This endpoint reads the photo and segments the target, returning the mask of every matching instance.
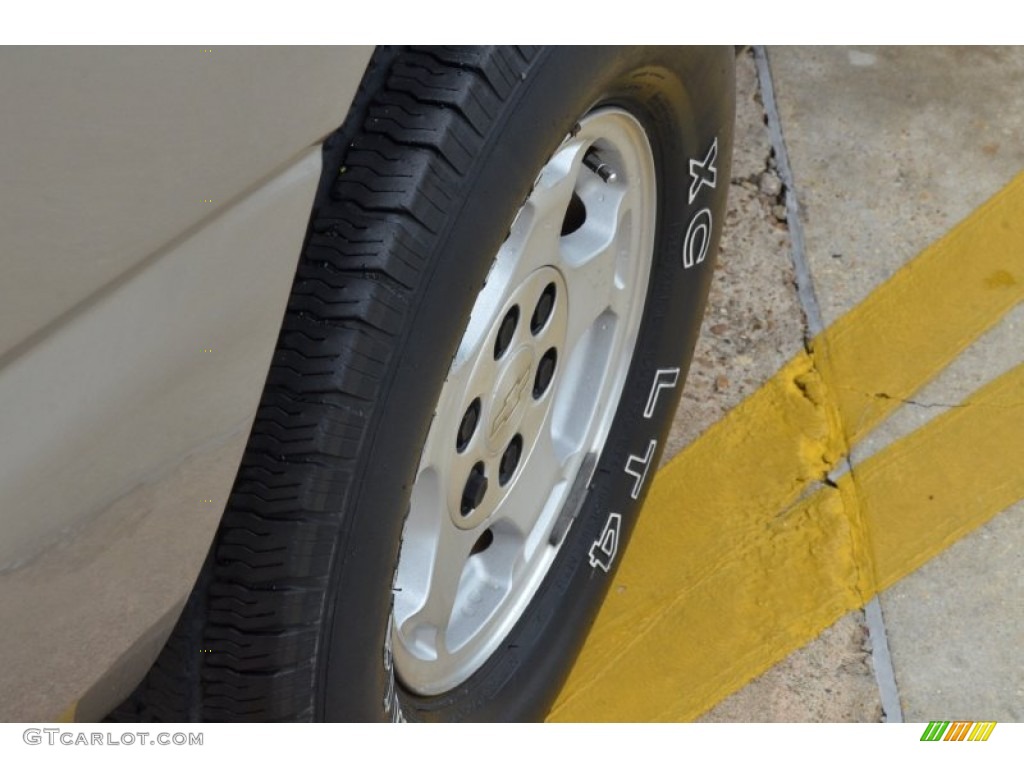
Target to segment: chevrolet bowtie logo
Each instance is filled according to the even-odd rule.
[[[508,423],[516,409],[522,397],[523,392],[529,382],[531,369],[527,366],[516,379],[506,395],[496,416],[492,423],[490,434],[492,438]]]

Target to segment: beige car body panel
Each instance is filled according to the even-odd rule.
[[[225,504],[265,379],[320,173],[320,142],[344,120],[372,48],[0,49],[0,401],[0,720],[95,719],[131,689],[154,658],[190,590]]]

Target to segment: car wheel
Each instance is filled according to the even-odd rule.
[[[346,125],[325,146],[325,171],[266,388],[224,518],[192,596],[162,656],[117,716],[128,719],[501,720],[542,718],[559,690],[606,591],[660,456],[699,328],[724,207],[731,142],[733,86],[731,48],[488,48],[378,50]]]

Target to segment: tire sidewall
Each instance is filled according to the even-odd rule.
[[[393,719],[396,701],[408,720],[520,720],[542,718],[554,699],[610,585],[660,455],[698,333],[724,213],[732,129],[733,59],[731,49],[549,48],[534,60],[493,126],[485,148],[463,181],[463,204],[441,232],[423,276],[382,400],[376,406],[370,440],[344,503],[346,523],[338,540],[326,598],[323,651],[319,655],[317,711],[322,720]],[[585,501],[552,566],[526,611],[492,657],[468,680],[448,693],[421,698],[396,687],[385,653],[393,581],[404,524],[420,454],[446,374],[490,265],[542,166],[582,116],[603,105],[624,108],[639,120],[651,142],[657,177],[657,227],[649,287],[636,348],[617,411]],[[608,572],[591,564],[589,553],[613,512],[622,516],[617,555]],[[685,268],[683,258],[689,224],[706,208],[712,222],[704,262]],[[717,184],[701,186],[691,202],[689,161],[702,161],[717,140]],[[661,392],[652,418],[643,415],[658,369],[680,367],[678,385]],[[635,500],[636,478],[623,471],[630,456],[643,456],[652,439],[657,446],[647,478]]]

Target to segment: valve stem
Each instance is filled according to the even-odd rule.
[[[602,162],[599,155],[593,150],[588,150],[583,159],[583,164],[597,175],[606,183],[611,183],[617,180],[617,175],[612,167]]]

